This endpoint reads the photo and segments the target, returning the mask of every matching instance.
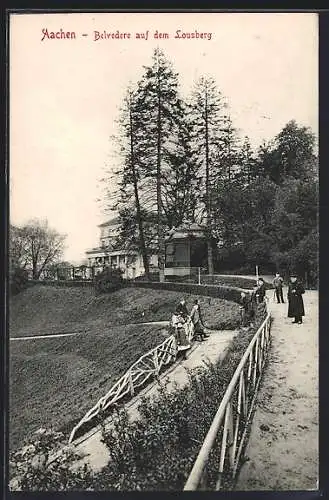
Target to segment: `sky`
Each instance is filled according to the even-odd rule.
[[[151,65],[153,49],[160,46],[179,74],[182,95],[187,97],[199,76],[211,75],[228,101],[234,126],[238,128],[242,137],[248,135],[254,147],[274,137],[288,121],[295,119],[298,124],[311,127],[314,133],[318,134],[318,19],[315,13],[235,13],[130,13],[12,14],[10,20],[10,131],[10,223],[20,226],[32,218],[47,219],[51,227],[67,235],[64,259],[77,263],[85,258],[85,251],[98,245],[98,224],[109,218],[102,210],[102,203],[96,202],[102,195],[100,179],[104,177],[105,170],[113,168],[113,145],[110,138],[117,131],[115,122],[127,87],[143,75],[143,65]],[[195,39],[175,38],[178,29],[182,33],[206,33],[212,36]],[[98,38],[96,32],[103,34],[117,33],[130,34],[130,38]],[[61,31],[75,33],[75,38],[50,38],[50,33]],[[155,31],[168,34],[168,38],[154,39]],[[148,32],[147,39],[137,39],[135,35]]]

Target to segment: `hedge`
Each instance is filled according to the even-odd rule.
[[[43,281],[39,280],[29,280],[28,282],[28,286],[41,285],[47,286],[64,287],[94,287],[94,282],[90,280],[91,281],[83,280],[60,280],[56,281],[46,280]]]
[[[246,290],[241,288],[218,285],[202,285],[186,283],[162,282],[164,283],[154,282],[130,282],[127,286],[132,287],[158,289],[200,295],[223,299],[235,302],[240,304],[241,296],[241,292],[246,292]]]
[[[219,285],[202,285],[186,283],[164,282],[165,283],[144,281],[130,281],[127,283],[123,283],[121,286],[167,290],[213,297],[214,298],[219,298],[239,303],[241,296],[241,292],[245,292],[246,290],[242,288]],[[92,281],[65,280],[56,281],[44,280],[46,281],[32,280],[28,280],[28,286],[39,285],[61,287],[95,287],[95,283]]]
[[[28,285],[28,275],[27,271],[18,267],[14,267],[9,269],[9,273],[10,291],[13,295],[17,294],[25,289]]]

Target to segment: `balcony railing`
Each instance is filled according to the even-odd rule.
[[[271,319],[268,313],[266,318],[252,339],[237,368],[226,391],[200,450],[184,488],[184,491],[193,490],[215,490],[228,489],[233,485],[238,471],[248,431],[257,394],[270,344],[270,329]]]

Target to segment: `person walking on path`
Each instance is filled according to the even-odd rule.
[[[283,293],[283,278],[279,275],[281,274],[277,272],[275,277],[273,281],[273,284],[275,288],[275,294],[277,301],[277,303],[286,303],[284,302]]]
[[[288,318],[294,318],[294,321],[292,323],[298,324],[302,324],[302,318],[305,314],[303,299],[302,295],[306,292],[302,284],[297,278],[296,274],[292,273],[290,277],[290,281],[288,289],[288,293],[287,296],[289,305],[288,306]]]
[[[204,332],[204,325],[200,304],[198,299],[196,299],[192,308],[190,315],[190,317],[193,323],[194,327],[194,334],[195,336],[199,336],[201,341],[203,341],[210,336]]]

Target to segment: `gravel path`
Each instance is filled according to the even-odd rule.
[[[291,324],[291,319],[287,319],[287,304],[273,304],[272,298],[269,304],[274,319],[272,327],[272,345],[268,364],[259,394],[246,453],[248,459],[241,469],[236,490],[317,490],[318,480],[318,291],[307,291],[304,296],[305,311],[306,315],[302,325]]]

